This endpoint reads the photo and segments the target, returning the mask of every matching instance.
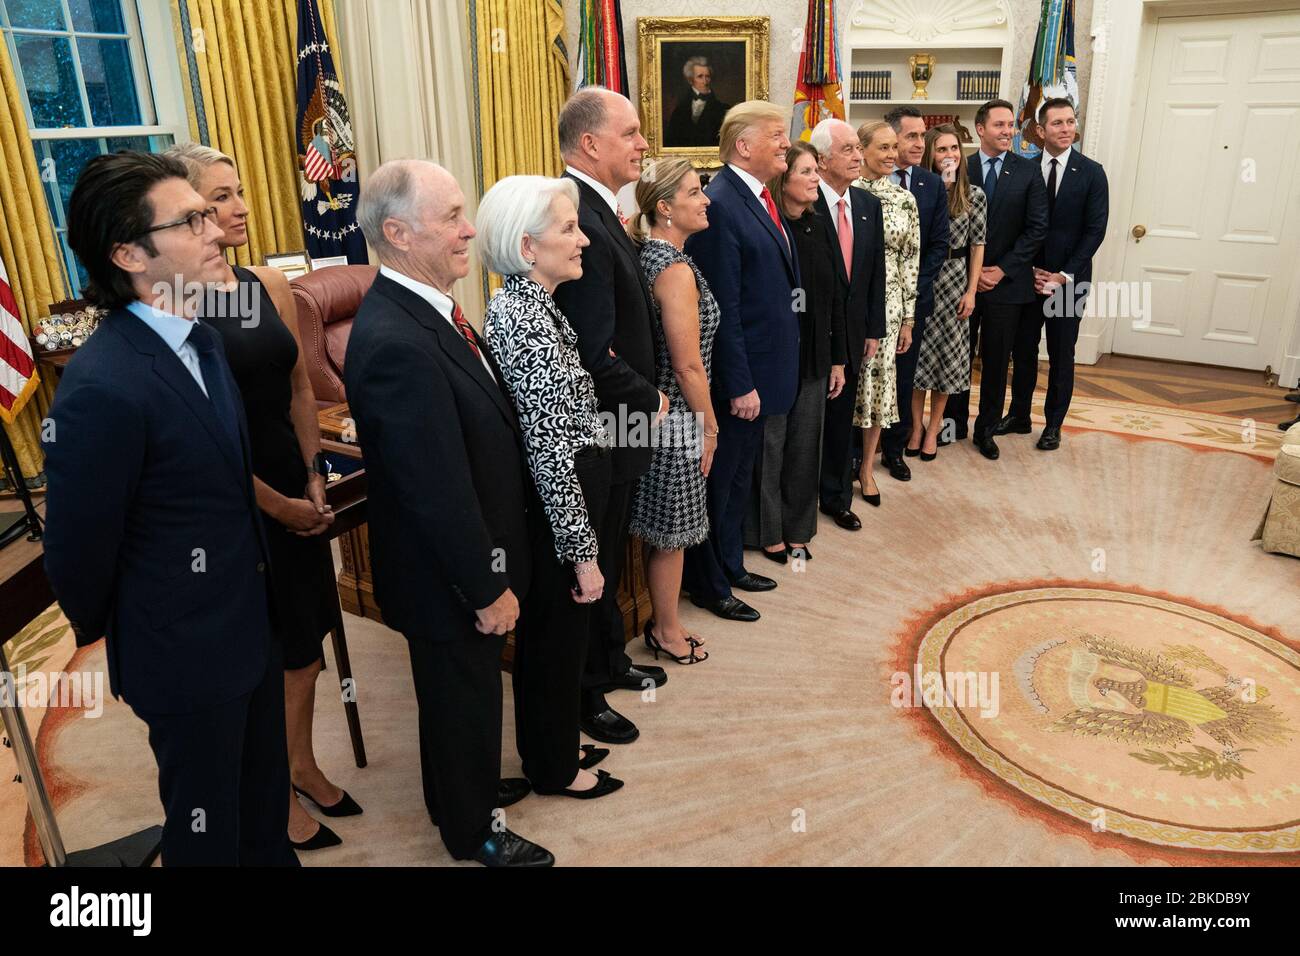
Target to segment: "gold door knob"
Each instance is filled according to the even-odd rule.
[[[1132,236],[1139,241],[1146,235],[1146,230],[1145,226],[1140,224],[1134,226],[1131,231]]]

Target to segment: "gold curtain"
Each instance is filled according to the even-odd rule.
[[[562,47],[565,24],[561,0],[469,0],[476,40],[483,189],[487,190],[500,179],[512,174],[559,175],[564,168],[558,147],[558,114],[569,93],[569,69]]]
[[[23,98],[17,84],[6,44],[0,40],[0,167],[0,251],[19,310],[19,318],[30,335],[33,320],[48,315],[48,306],[67,297],[58,248],[23,107]],[[41,376],[42,382],[12,426],[5,426],[15,448],[23,474],[30,477],[41,473],[44,458],[39,439],[40,425],[54,394],[50,373]]]
[[[250,210],[249,243],[235,252],[235,261],[242,265],[260,265],[265,254],[304,249],[296,133],[297,0],[170,0],[176,33],[192,139],[201,141],[198,110],[188,65],[192,55],[209,144],[235,159]],[[343,80],[333,5],[329,0],[319,0],[320,13],[338,76]]]

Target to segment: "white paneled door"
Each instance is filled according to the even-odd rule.
[[[1130,221],[1126,225],[1124,279],[1145,296],[1144,316],[1117,315],[1114,352],[1258,370],[1277,363],[1281,331],[1290,328],[1300,267],[1300,13],[1292,12],[1165,18],[1158,20],[1139,150],[1139,169]]]

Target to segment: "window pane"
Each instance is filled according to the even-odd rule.
[[[94,125],[103,126],[140,125],[141,118],[133,71],[131,66],[128,42],[124,40],[80,38],[77,42],[86,89]]]
[[[86,125],[86,119],[77,84],[69,39],[63,38],[19,35],[15,34],[14,38],[35,128],[58,128]]]
[[[62,31],[68,29],[63,16],[62,4],[57,0],[3,0],[9,14],[10,25],[15,28],[24,28],[58,30]]]
[[[71,13],[73,29],[79,32],[102,33],[126,33],[122,13],[121,0],[68,0],[68,5]],[[57,6],[57,0],[46,0],[46,3]]]
[[[75,182],[86,162],[91,158],[100,153],[100,139],[52,140],[45,141],[54,160],[54,167],[55,180],[61,201],[65,209],[70,199]]]

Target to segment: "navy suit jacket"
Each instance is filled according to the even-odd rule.
[[[920,224],[921,249],[917,296],[915,311],[916,326],[914,337],[922,333],[927,319],[932,315],[934,308],[933,286],[949,253],[950,223],[947,191],[940,175],[917,166],[908,169],[908,187],[917,202]],[[896,174],[891,174],[890,181],[897,183]]]
[[[851,276],[846,273],[839,250],[837,213],[831,209],[820,187],[814,206],[825,224],[834,250],[835,271],[840,285],[840,294],[846,297],[845,342],[832,341],[833,361],[846,360],[846,372],[855,373],[860,369],[866,338],[883,339],[886,331],[885,294],[886,272],[882,206],[877,197],[860,188],[849,188],[849,193],[853,219],[853,255]]]
[[[712,360],[712,383],[716,397],[725,403],[757,389],[761,403],[760,414],[786,414],[793,405],[799,386],[799,326],[794,291],[801,286],[798,264],[788,227],[778,230],[762,203],[730,166],[724,166],[707,185],[709,227],[688,239],[685,248],[705,277],[721,311]]]
[[[1005,274],[1003,280],[991,290],[980,294],[990,301],[1024,305],[1034,301],[1033,264],[1047,233],[1048,214],[1046,189],[1037,160],[1028,160],[1008,150],[993,195],[989,201],[987,232],[983,268],[999,266]],[[968,173],[973,184],[983,188],[984,182],[982,151],[976,150],[968,159]]]
[[[1033,263],[1040,268],[1072,275],[1075,283],[1092,282],[1092,259],[1104,239],[1108,222],[1109,205],[1107,177],[1101,165],[1073,149],[1069,151],[1065,174],[1060,179],[1055,203],[1050,212],[1047,237]]]
[[[48,579],[81,646],[106,636],[111,691],[141,713],[178,714],[206,710],[252,691],[265,677],[271,638],[266,545],[252,484],[248,435],[240,394],[220,346],[216,354],[225,385],[238,410],[240,447],[235,447],[208,398],[171,348],[144,322],[123,308],[110,312],[65,368],[50,414],[54,425],[45,442],[48,487],[44,552]]]

